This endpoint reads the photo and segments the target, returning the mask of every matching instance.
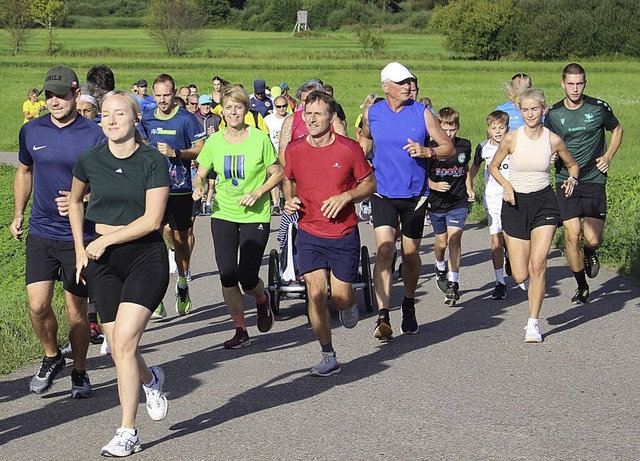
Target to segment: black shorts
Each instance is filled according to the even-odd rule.
[[[387,198],[376,193],[371,196],[370,201],[372,207],[373,221],[374,229],[383,226],[389,226],[395,229],[400,221],[401,227],[402,235],[411,239],[422,239],[423,233],[425,216],[427,209],[427,197],[399,198],[395,199]]]
[[[352,232],[343,237],[335,239],[317,237],[300,229],[298,230],[295,244],[297,249],[299,270],[300,274],[305,274],[320,269],[329,269],[338,280],[347,283],[355,283],[358,279],[358,270],[360,258],[360,238],[357,226]]]
[[[516,204],[512,205],[503,200],[502,213],[502,224],[503,230],[508,236],[524,240],[530,240],[531,234],[531,230],[538,227],[550,225],[557,226],[560,221],[560,213],[553,189],[549,186],[542,190],[528,194],[520,193],[515,193],[515,200]]]
[[[26,285],[44,281],[62,281],[64,290],[78,297],[87,297],[87,287],[83,284],[76,283],[76,263],[74,242],[49,239],[33,235],[28,235],[26,241],[26,264],[25,275]]]
[[[164,223],[169,225],[172,230],[181,231],[186,231],[192,227],[192,219],[193,199],[191,194],[186,194],[182,195],[169,195],[164,218]]]
[[[193,201],[191,216],[192,218],[197,216],[201,213],[202,209],[202,199],[197,199],[199,200]]]
[[[85,273],[91,299],[95,302],[103,323],[107,323],[115,320],[120,303],[126,302],[141,305],[153,312],[162,300],[166,292],[169,280],[169,272],[167,250],[160,232],[155,232],[134,241],[108,247],[98,261],[90,260]]]
[[[571,197],[565,197],[564,191],[561,187],[562,183],[556,184],[556,196],[561,215],[563,221],[578,217],[583,218],[587,217],[596,219],[605,220],[607,211],[606,196],[606,189],[605,184],[579,183],[574,189]]]

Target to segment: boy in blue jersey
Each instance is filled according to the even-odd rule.
[[[69,199],[74,164],[81,153],[105,140],[103,132],[97,124],[79,115],[77,111],[77,101],[80,96],[78,77],[73,70],[64,66],[57,66],[47,72],[43,87],[46,107],[50,113],[22,126],[19,135],[19,162],[14,181],[14,216],[10,228],[15,239],[21,240],[24,234],[24,212],[33,191],[33,199],[26,246],[26,259],[25,278],[32,325],[42,344],[45,354],[40,368],[30,383],[30,390],[38,394],[48,390],[57,374],[63,369],[65,362],[57,343],[58,322],[51,305],[55,281],[61,279],[65,292],[66,311],[70,329],[69,336],[73,351],[74,367],[71,375],[72,383],[71,398],[82,398],[91,396],[92,389],[86,369],[86,357],[90,336],[90,330],[87,314],[87,287],[76,282],[76,261],[72,235],[68,217]],[[85,241],[92,237],[93,229],[85,225]]]
[[[189,230],[192,226],[191,212],[193,207],[191,169],[191,160],[196,159],[203,146],[206,133],[196,116],[175,104],[175,83],[171,75],[161,74],[153,82],[153,96],[157,104],[156,108],[142,113],[142,126],[148,138],[149,145],[158,149],[166,158],[171,187],[164,221],[169,224],[175,247],[175,257],[178,268],[178,280],[176,286],[176,310],[179,315],[186,315],[192,309],[187,280],[190,261]],[[167,316],[162,302],[154,314],[155,318]]]
[[[374,283],[379,313],[373,336],[380,340],[391,340],[393,336],[389,315],[392,280],[392,264],[395,253],[396,229],[399,221],[402,233],[402,277],[404,288],[404,299],[402,303],[402,331],[406,334],[417,333],[418,325],[415,313],[414,298],[421,267],[419,252],[423,231],[427,200],[427,158],[447,158],[456,153],[453,144],[432,113],[424,105],[413,100],[410,93],[411,81],[416,78],[406,67],[397,62],[391,62],[381,71],[381,86],[386,95],[386,99],[367,108],[363,114],[363,127],[359,141],[366,155],[376,146],[376,154],[373,160],[374,175],[377,182],[377,192],[371,197],[374,231],[377,247],[376,262],[374,268]],[[425,147],[428,138],[433,138],[436,147]]]

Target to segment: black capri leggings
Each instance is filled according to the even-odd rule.
[[[222,286],[228,288],[237,286],[239,282],[243,290],[247,291],[256,287],[259,282],[259,272],[270,231],[270,223],[238,223],[212,218],[211,223],[211,232],[213,238],[216,262],[218,267]]]

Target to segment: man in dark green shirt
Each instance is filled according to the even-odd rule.
[[[563,162],[556,162],[556,194],[561,213],[566,243],[567,259],[578,285],[576,292],[572,299],[573,304],[582,304],[588,302],[589,290],[585,275],[591,278],[595,277],[599,270],[599,262],[596,250],[602,245],[602,237],[606,214],[606,183],[609,166],[621,143],[623,134],[623,128],[610,107],[605,101],[587,96],[584,92],[587,83],[585,70],[578,64],[573,63],[564,67],[562,85],[566,97],[551,107],[544,124],[563,139],[580,168],[579,181],[570,197],[565,197],[563,189],[559,185],[570,176]],[[606,142],[605,131],[611,131],[611,138],[608,148]],[[584,249],[581,245],[584,237]]]

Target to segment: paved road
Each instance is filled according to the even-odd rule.
[[[541,326],[546,339],[541,345],[523,343],[527,311],[525,294],[511,283],[506,301],[489,300],[493,279],[486,228],[471,226],[464,234],[461,279],[462,303],[454,308],[445,305],[432,276],[432,233],[423,241],[423,265],[418,294],[419,333],[382,344],[373,338],[374,314],[365,314],[354,331],[341,328],[334,311],[334,343],[344,370],[327,379],[307,377],[308,369],[320,359],[319,347],[307,323],[302,301],[284,301],[274,329],[265,335],[257,333],[253,303],[246,298],[252,346],[238,351],[223,350],[222,343],[232,336],[232,326],[221,297],[207,219],[196,220],[197,240],[191,288],[195,308],[189,316],[177,317],[173,311],[166,321],[150,323],[141,345],[147,363],[162,365],[167,376],[165,390],[170,404],[168,417],[160,422],[150,421],[142,404],[139,409],[138,427],[144,451],[133,456],[138,460],[387,460],[526,459],[625,460],[640,459],[638,375],[640,347],[639,285],[604,269],[592,283],[592,303],[577,308],[569,303],[575,284],[558,251],[551,252],[548,293],[542,312]],[[98,460],[100,447],[112,437],[119,422],[114,368],[109,357],[98,357],[99,346],[91,346],[89,365],[95,396],[83,401],[69,400],[70,365],[56,381],[50,392],[40,397],[27,393],[29,379],[36,368],[36,363],[0,379],[0,460]],[[363,242],[375,253],[371,228],[361,223]],[[397,309],[391,313],[392,325],[398,330],[401,314]],[[401,290],[396,282],[392,305],[401,303]],[[276,248],[274,231],[268,248]],[[164,302],[173,306],[171,290]],[[261,274],[267,276],[267,257]]]

